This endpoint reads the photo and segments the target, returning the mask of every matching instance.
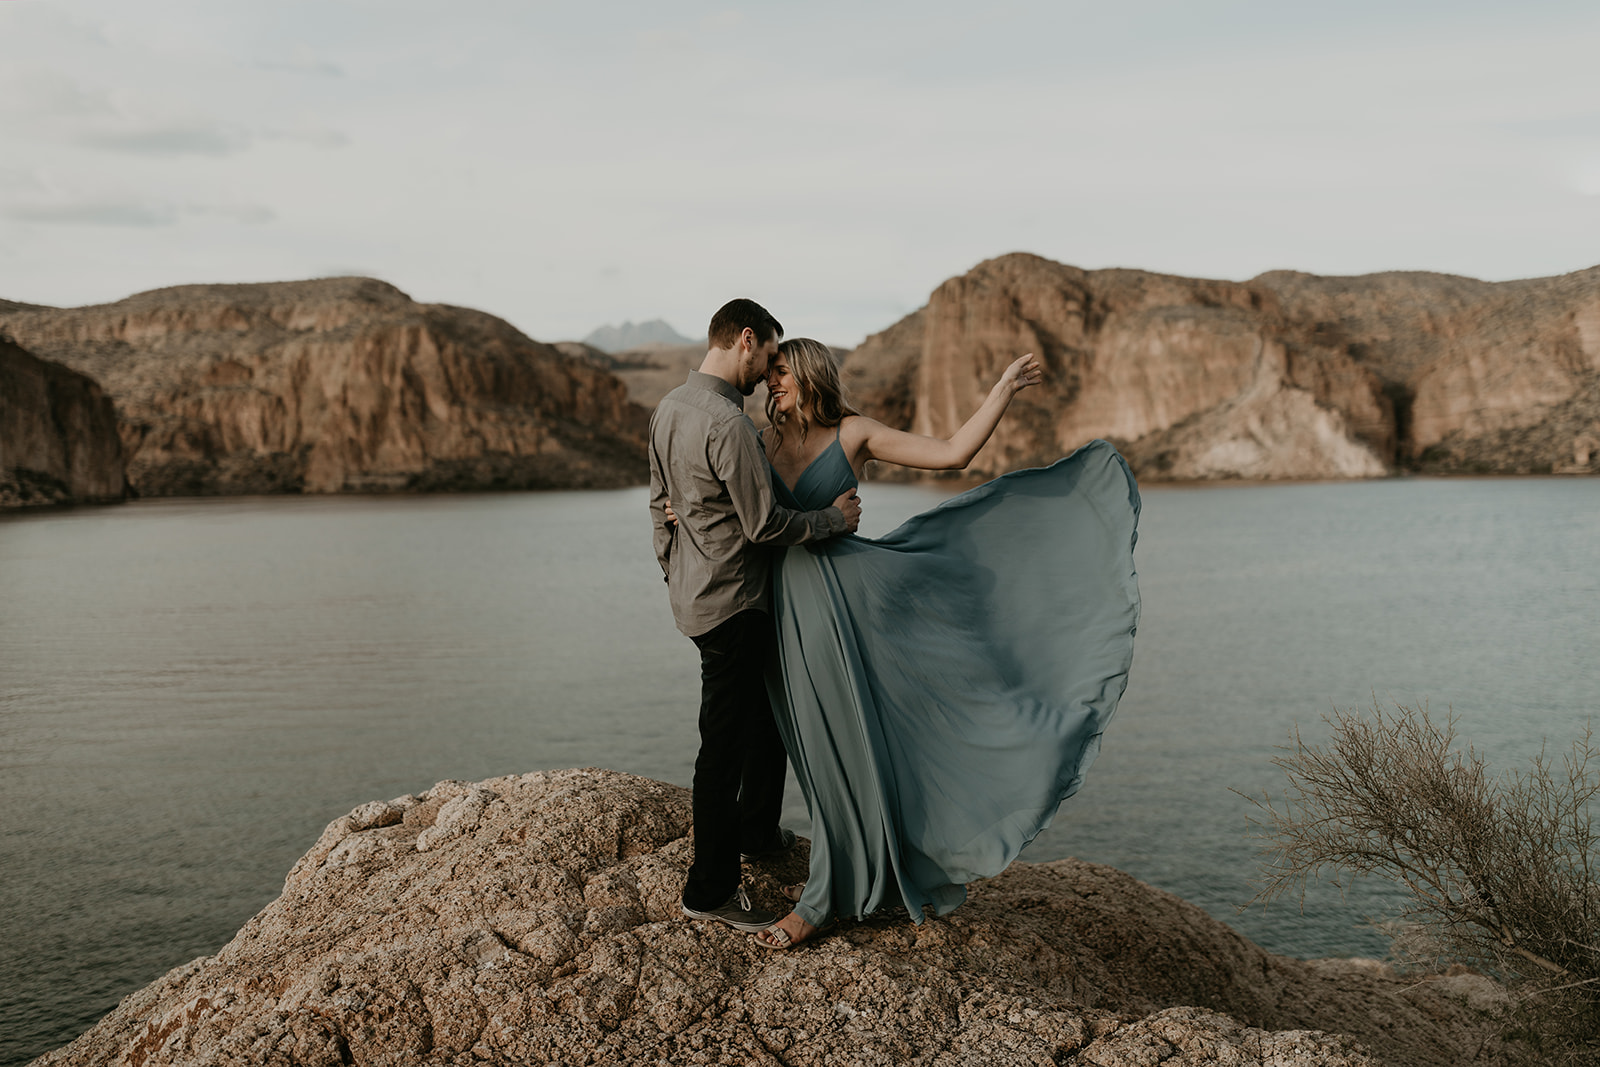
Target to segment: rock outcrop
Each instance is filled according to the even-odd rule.
[[[416,303],[393,286],[360,277],[301,282],[184,286],[142,293],[109,305],[63,309],[0,302],[0,326],[33,351],[95,378],[116,403],[130,483],[142,495],[474,489],[619,486],[645,480],[645,412],[627,400],[624,386],[603,370],[531,340],[500,319],[471,309]]]
[[[706,353],[705,344],[677,345],[655,345],[613,352],[609,352],[584,342],[556,342],[555,347],[569,355],[584,359],[616,376],[627,387],[629,399],[647,409],[653,409],[665,394],[685,381],[688,371],[698,368]],[[755,416],[759,406],[751,401],[746,401],[746,411]]]
[[[1271,956],[1193,906],[1109,868],[1072,861],[1019,865],[977,888],[956,914],[915,926],[903,912],[837,926],[812,943],[780,954],[720,925],[687,921],[678,902],[692,850],[690,796],[684,789],[608,771],[574,770],[439,784],[425,794],[366,804],[334,821],[288,876],[283,892],[216,955],[188,963],[136,993],[75,1042],[36,1061],[40,1065],[634,1064],[1134,1064],[1420,1065],[1494,1062],[1499,987],[1477,975],[1398,977],[1374,961],[1303,961]],[[779,884],[804,876],[804,849],[769,867],[749,868],[757,900],[776,907]]]
[[[0,508],[58,504],[119,502],[126,496],[123,455],[113,405],[94,381],[61,365],[37,358],[0,334]]]
[[[845,366],[845,384],[861,409],[897,427],[947,436],[976,408],[1008,361],[1025,351],[1038,353],[1047,366],[1047,384],[1024,394],[970,469],[981,476],[1050,461],[1095,436],[1116,441],[1142,476],[1162,479],[1372,477],[1395,469],[1520,473],[1600,471],[1600,307],[1600,267],[1555,278],[1499,283],[1423,273],[1393,273],[1340,279],[1277,271],[1242,283],[1173,277],[1129,270],[1085,271],[1027,254],[1013,254],[985,262],[935,289],[926,306],[861,345]]]

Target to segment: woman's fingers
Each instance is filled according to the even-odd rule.
[[[1019,389],[1042,383],[1042,366],[1033,354],[1029,353],[1018,358],[1008,367],[1005,377],[1011,378]]]

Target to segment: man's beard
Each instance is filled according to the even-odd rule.
[[[754,368],[754,363],[740,366],[740,378],[737,387],[742,394],[747,397],[752,395],[757,385],[766,378],[766,374],[754,375],[749,374]]]

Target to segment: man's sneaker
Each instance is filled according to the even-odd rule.
[[[755,932],[766,929],[774,924],[778,918],[775,913],[753,909],[751,902],[742,884],[725,904],[717,908],[704,911],[691,909],[686,903],[682,905],[683,913],[690,918],[719,921],[743,932]]]
[[[781,827],[776,830],[774,838],[770,843],[770,847],[757,852],[741,853],[740,859],[741,863],[750,863],[784,854],[794,847],[797,841],[797,835],[791,830]]]

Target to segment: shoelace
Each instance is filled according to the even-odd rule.
[[[744,886],[741,884],[736,891],[735,898],[741,911],[751,911],[753,906]]]

